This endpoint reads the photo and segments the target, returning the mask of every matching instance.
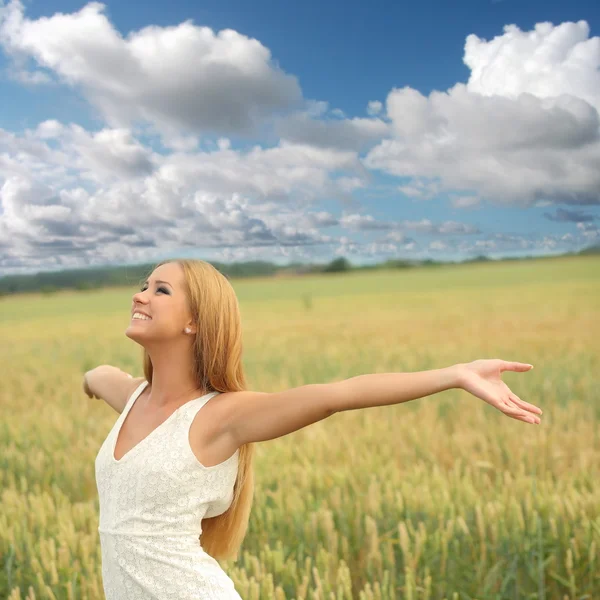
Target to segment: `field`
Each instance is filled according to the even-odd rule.
[[[238,561],[221,562],[244,600],[495,599],[599,599],[600,583],[600,258],[591,256],[286,278],[232,281],[241,305],[244,330],[244,361],[250,389],[270,392],[307,384],[340,380],[366,373],[420,371],[483,358],[499,358],[534,364],[530,373],[506,373],[502,378],[517,395],[543,409],[542,425],[531,425],[510,418],[467,392],[455,389],[398,405],[343,412],[290,435],[256,446],[256,492],[250,527]],[[117,415],[109,406],[82,394],[82,373],[100,364],[113,364],[141,376],[141,348],[125,336],[135,285],[130,288],[3,298],[0,311],[1,362],[0,597],[11,599],[103,599],[94,458]]]

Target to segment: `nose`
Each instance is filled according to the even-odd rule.
[[[138,292],[134,294],[132,298],[134,306],[137,304],[145,304],[144,298],[143,293],[144,295],[144,291],[138,291]]]

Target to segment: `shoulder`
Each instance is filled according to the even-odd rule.
[[[233,413],[241,407],[249,406],[253,402],[260,398],[270,395],[270,393],[245,390],[243,391],[220,392],[209,402],[215,407],[219,406],[215,410],[221,414],[224,418],[228,414]]]
[[[149,382],[144,377],[140,377],[134,378],[130,376],[129,383],[130,384],[127,396],[127,401],[129,401],[137,389],[143,385],[147,387]]]
[[[215,427],[215,434],[220,435],[232,431],[234,425],[238,420],[252,411],[252,405],[260,399],[271,395],[270,393],[245,390],[241,391],[222,392],[213,397],[208,404],[212,404],[211,411],[211,415],[214,419]]]
[[[248,406],[260,396],[269,395],[265,393],[248,391],[220,392],[210,399],[199,411],[204,413],[202,418],[193,420],[190,431],[190,441],[191,447],[198,461],[204,466],[211,467],[222,462],[232,455],[242,445],[235,434],[234,425],[236,421],[234,417],[240,418],[240,410]]]

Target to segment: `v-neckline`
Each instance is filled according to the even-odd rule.
[[[139,388],[135,390],[132,396],[133,400],[130,400],[119,425],[117,427],[111,451],[111,458],[114,464],[121,464],[125,460],[141,445],[166,423],[170,421],[179,410],[190,403],[201,399],[214,392],[209,392],[197,398],[195,398],[183,404],[177,408],[162,422],[131,448],[119,459],[115,459],[115,452],[119,436],[125,421],[134,404],[149,383],[148,381],[144,381]]]

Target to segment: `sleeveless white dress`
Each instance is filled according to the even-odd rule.
[[[216,560],[202,549],[199,539],[202,519],[222,514],[230,506],[238,467],[239,449],[221,464],[205,467],[199,462],[190,447],[188,433],[195,415],[209,400],[221,392],[213,392],[188,402],[178,408],[160,425],[117,461],[114,456],[118,433],[133,404],[149,382],[144,381],[134,392],[100,448],[95,460],[95,471],[99,500],[99,531],[101,547],[103,584],[106,600],[242,600],[231,580]]]

